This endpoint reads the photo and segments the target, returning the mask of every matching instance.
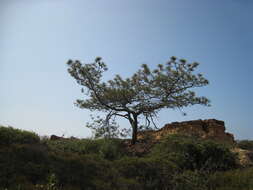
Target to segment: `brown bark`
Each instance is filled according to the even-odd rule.
[[[138,126],[138,122],[137,118],[138,116],[137,115],[133,115],[133,120],[131,121],[132,129],[132,139],[131,143],[132,145],[136,144],[137,138]]]

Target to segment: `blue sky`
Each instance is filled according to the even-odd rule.
[[[85,123],[90,120],[90,111],[82,110],[74,106],[73,102],[82,96],[80,88],[68,74],[66,65],[67,59],[78,59],[84,62],[91,62],[97,56],[101,56],[110,68],[105,77],[110,78],[117,74],[127,77],[137,70],[143,62],[153,68],[160,63],[164,63],[172,56],[186,59],[191,62],[195,61],[200,62],[199,71],[210,81],[210,85],[198,90],[199,94],[207,96],[212,102],[212,107],[193,106],[185,109],[188,115],[183,117],[179,111],[163,110],[160,114],[158,120],[160,126],[173,121],[214,118],[224,120],[228,131],[234,134],[237,139],[253,139],[252,119],[253,115],[253,89],[252,85],[253,77],[252,54],[253,56],[253,0],[158,0],[154,1],[148,0],[99,0],[0,0],[0,124],[33,131],[42,135],[49,135],[53,134],[70,136],[87,137],[91,135],[89,129],[85,128]],[[120,121],[122,126],[128,126],[128,122]]]

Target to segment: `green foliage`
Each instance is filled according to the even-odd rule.
[[[176,165],[165,159],[155,158],[157,157],[149,158],[140,158],[136,157],[128,158],[130,157],[126,157],[116,162],[116,166],[118,169],[120,174],[124,176],[124,178],[129,179],[134,179],[139,183],[135,183],[140,185],[136,189],[150,190],[157,189],[164,189],[168,188],[172,186],[172,179],[177,169]]]
[[[192,137],[186,136],[174,135],[170,135],[160,144],[154,147],[152,154],[159,155],[166,157],[170,160],[174,162],[183,169],[192,170],[198,170],[207,172],[218,171],[223,171],[235,168],[237,167],[237,159],[236,155],[229,150],[229,148],[222,144],[216,143],[212,141],[206,141]]]
[[[98,139],[94,140],[90,139],[61,139],[62,140],[51,141],[47,141],[47,143],[46,143],[51,150],[51,151],[55,152],[76,153],[80,155],[83,154],[95,154],[102,158],[110,160],[119,159],[122,155],[126,154],[122,148],[122,140],[118,139]]]
[[[58,185],[58,181],[55,175],[56,174],[52,174],[48,176],[48,179],[47,184],[43,185],[37,184],[35,186],[35,190],[58,190],[57,183]]]
[[[199,171],[185,171],[183,172],[178,174],[174,176],[172,183],[173,183],[173,189],[178,190],[207,190],[207,182],[208,182],[204,174],[197,172]]]
[[[24,139],[20,139],[14,143],[0,144],[0,190],[98,190],[191,190],[251,190],[253,187],[253,168],[241,169],[235,169],[235,155],[224,145],[189,137],[173,135],[169,137],[159,144],[155,145],[150,154],[143,155],[138,157],[128,156],[124,144],[124,140],[116,139],[99,139],[95,140],[87,139],[64,139],[53,141],[45,139],[41,142],[28,143],[24,144]],[[14,130],[13,136],[19,136],[20,130]],[[22,138],[28,138],[24,134]]]
[[[113,138],[125,137],[127,136],[129,132],[125,129],[120,129],[119,125],[116,123],[115,118],[110,120],[108,119],[104,120],[104,119],[98,116],[96,118],[92,116],[91,117],[93,121],[92,123],[88,123],[87,122],[86,127],[91,129],[93,133],[95,139],[102,138],[112,139]]]
[[[39,145],[35,144],[14,144],[16,145],[2,146],[0,148],[0,169],[1,167],[0,176],[0,187],[9,187],[15,185],[21,184],[26,186],[35,183],[39,183],[44,180],[47,175],[49,168],[49,158],[47,150]]]
[[[251,140],[242,140],[238,142],[237,145],[239,148],[247,150],[253,151],[253,141]]]
[[[8,127],[0,126],[0,145],[20,144],[30,144],[37,143],[40,141],[39,136],[32,132],[24,131],[19,129],[15,129],[11,127]]]
[[[79,61],[74,61],[70,60],[67,62],[69,74],[76,80],[79,85],[80,85],[86,88],[81,91],[90,98],[84,100],[80,99],[76,100],[76,105],[81,108],[105,112],[107,115],[102,123],[108,123],[100,126],[102,130],[99,130],[96,126],[95,128],[99,135],[103,132],[107,132],[104,128],[105,126],[110,127],[108,124],[110,119],[117,117],[122,117],[128,120],[132,129],[132,143],[135,144],[137,137],[137,133],[141,126],[149,127],[152,122],[154,124],[153,119],[162,108],[177,108],[181,109],[185,107],[197,104],[204,105],[209,105],[210,101],[205,97],[199,97],[192,89],[196,87],[201,87],[206,86],[209,82],[199,73],[194,73],[199,64],[195,62],[193,63],[187,63],[186,60],[180,59],[173,57],[164,65],[160,64],[153,71],[145,64],[135,73],[131,77],[124,79],[117,74],[113,79],[106,82],[102,81],[103,72],[107,71],[108,69],[106,65],[99,56],[93,63],[83,64]],[[140,124],[140,119],[142,115],[146,124]]]
[[[93,157],[89,157],[89,160],[88,158],[79,156],[75,154],[62,154],[56,153],[58,154],[52,154],[51,156],[52,172],[57,176],[58,176],[60,186],[65,186],[70,185],[74,187],[80,187],[91,186],[92,184],[92,176],[96,176],[96,172],[99,168],[100,167],[96,167],[96,162],[95,162]]]
[[[209,177],[209,189],[222,190],[252,190],[253,188],[253,167],[252,167],[250,168],[249,168],[241,170],[241,169],[224,172],[218,172],[214,174]]]

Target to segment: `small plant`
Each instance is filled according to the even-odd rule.
[[[47,182],[48,183],[44,185],[40,184],[37,184],[35,187],[36,190],[59,190],[57,187],[58,180],[57,179],[55,174],[50,174],[52,175],[49,175]]]
[[[57,190],[57,186],[56,188],[58,182],[56,177],[55,174],[51,174],[48,179],[47,190]]]

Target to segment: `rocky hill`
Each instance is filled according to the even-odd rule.
[[[139,132],[138,136],[138,140],[142,140],[148,136],[154,139],[155,140],[160,140],[161,138],[170,134],[181,134],[195,136],[205,139],[211,139],[216,141],[228,143],[232,144],[235,142],[234,137],[232,134],[225,132],[225,125],[224,121],[222,121],[214,119],[208,119],[206,120],[195,120],[180,122],[174,122],[166,125],[160,129],[156,131],[152,130]]]

